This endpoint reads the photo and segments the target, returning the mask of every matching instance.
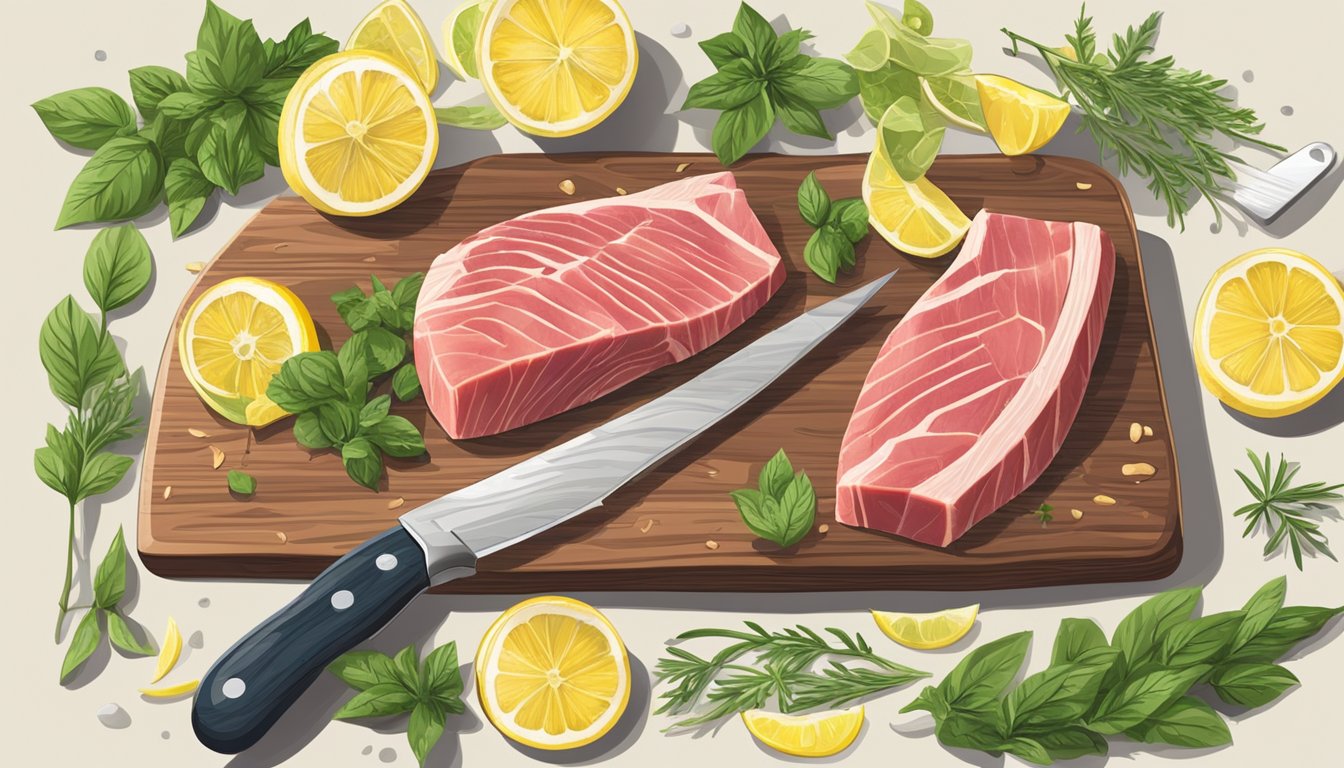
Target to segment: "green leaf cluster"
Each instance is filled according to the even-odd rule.
[[[287,359],[268,385],[267,396],[283,409],[298,415],[293,428],[296,441],[310,449],[339,449],[347,474],[359,484],[376,491],[384,470],[384,455],[406,458],[422,455],[426,448],[419,432],[406,418],[390,414],[391,394],[372,395],[376,382],[389,374],[396,398],[405,401],[420,395],[421,390],[406,338],[412,330],[415,304],[425,275],[416,272],[389,288],[376,276],[371,276],[372,294],[356,286],[331,296],[339,314],[353,332],[337,352],[325,351],[302,353]]]
[[[333,719],[351,719],[388,716],[411,712],[406,736],[421,766],[444,732],[447,714],[462,714],[466,710],[460,696],[464,690],[454,641],[434,649],[421,663],[414,646],[407,646],[394,657],[375,651],[355,651],[344,654],[328,666],[328,670],[359,692],[334,714]]]
[[[123,531],[120,527],[97,571],[93,583],[93,602],[77,626],[62,664],[60,680],[64,681],[92,655],[102,641],[103,634],[100,624],[106,623],[108,637],[113,646],[125,652],[138,655],[153,655],[157,651],[147,632],[127,616],[120,604],[126,595],[127,557]]]
[[[1300,642],[1313,636],[1344,609],[1283,605],[1287,582],[1282,576],[1264,585],[1240,610],[1193,617],[1201,592],[1200,588],[1173,589],[1146,600],[1119,623],[1109,643],[1101,629],[1090,619],[1064,619],[1056,635],[1050,666],[1010,688],[1025,659],[1032,632],[1020,632],[986,644],[972,652],[936,686],[928,686],[903,711],[926,710],[935,717],[937,738],[947,746],[1010,754],[1039,765],[1108,751],[1107,737],[1121,734],[1135,741],[1189,747],[1211,747],[1231,743],[1230,731],[1220,714],[1190,689],[1206,683],[1224,703],[1255,708],[1271,702],[1299,681],[1290,671],[1274,663]]]
[[[182,235],[198,218],[209,196],[218,188],[232,194],[262,176],[267,165],[278,166],[278,121],[286,96],[301,73],[312,63],[338,49],[337,41],[313,32],[306,18],[280,40],[261,39],[252,22],[237,19],[208,0],[194,51],[187,53],[185,73],[161,66],[143,66],[129,71],[132,99],[143,121],[119,94],[104,88],[83,88],[62,92],[36,102],[33,107],[54,138],[94,152],[70,186],[56,224],[57,228],[88,222],[106,222],[138,218],[166,200],[173,236]]]
[[[861,198],[847,198],[833,202],[812,171],[805,179],[798,189],[798,208],[803,220],[815,229],[804,249],[804,260],[812,271],[827,282],[834,283],[840,269],[851,270],[856,262],[855,245],[868,234],[868,208]]]
[[[681,109],[702,108],[722,111],[712,133],[712,148],[723,165],[731,165],[763,139],[777,119],[794,133],[828,139],[834,138],[821,119],[820,111],[840,106],[859,93],[854,70],[840,60],[809,56],[799,51],[800,44],[813,36],[805,30],[790,30],[779,36],[762,16],[747,4],[741,3],[732,30],[698,43],[718,71],[691,86]]]
[[[1266,453],[1262,459],[1256,452],[1248,450],[1248,455],[1254,467],[1255,481],[1240,470],[1235,472],[1256,501],[1235,510],[1234,516],[1246,518],[1247,524],[1242,537],[1250,537],[1262,524],[1270,535],[1262,554],[1267,557],[1287,543],[1298,571],[1303,569],[1303,551],[1318,552],[1336,561],[1335,554],[1329,549],[1327,536],[1320,531],[1320,523],[1310,516],[1312,510],[1321,508],[1344,499],[1338,491],[1344,488],[1344,484],[1327,485],[1321,481],[1292,486],[1300,467],[1290,465],[1282,455],[1276,469],[1271,471],[1270,455]]]
[[[227,475],[227,483],[230,491],[241,496],[251,496],[256,492],[257,484],[255,477],[245,472],[238,470],[230,470]]]
[[[816,499],[812,483],[804,471],[796,473],[782,448],[764,466],[758,476],[758,489],[737,489],[730,494],[745,524],[753,533],[782,547],[792,546],[806,536],[815,519]]]
[[[875,23],[845,57],[857,72],[860,99],[866,114],[878,128],[878,145],[902,178],[910,182],[922,177],[935,159],[943,140],[948,119],[934,104],[934,100],[955,117],[956,124],[972,130],[985,131],[985,124],[975,83],[970,71],[972,48],[967,40],[930,37],[934,25],[930,10],[916,0],[906,0],[902,16],[870,1],[866,5]]]

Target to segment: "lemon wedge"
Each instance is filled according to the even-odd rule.
[[[356,50],[337,53],[317,61],[300,77],[286,99],[280,119],[279,148],[282,173],[292,188],[315,208],[326,213],[345,216],[371,216],[395,207],[416,191],[430,172],[438,147],[438,124],[428,95],[412,75],[385,54]]]
[[[895,642],[910,648],[924,650],[943,648],[954,643],[965,635],[973,625],[978,614],[979,604],[927,614],[870,611],[880,630]]]
[[[373,51],[386,55],[414,76],[426,93],[432,93],[438,81],[438,65],[433,44],[426,26],[412,8],[403,0],[385,0],[359,22],[345,46],[346,50],[360,49]]]
[[[862,196],[869,209],[870,222],[876,231],[894,247],[912,256],[935,258],[952,250],[964,237],[972,223],[944,193],[923,176],[910,183],[901,178],[890,162],[879,144],[870,157],[862,183]]]
[[[544,750],[568,749],[591,743],[607,733],[624,712],[630,695],[630,669],[625,647],[610,622],[597,610],[583,602],[564,597],[548,596],[526,600],[505,611],[486,632],[476,657],[479,697],[486,716],[505,736],[525,745]]]
[[[182,649],[182,637],[178,626],[173,618],[169,616],[162,647],[157,659],[155,671],[150,683],[157,683],[171,671],[177,663]]]
[[[865,714],[863,705],[849,709],[825,711],[802,715],[779,714],[758,709],[743,711],[741,716],[749,732],[764,744],[787,755],[802,757],[824,757],[834,755],[846,749],[857,737],[863,725]]]
[[[462,80],[478,78],[476,46],[479,30],[485,11],[489,4],[489,0],[469,0],[451,13],[443,22],[444,53],[445,63]]]
[[[288,414],[265,398],[266,387],[287,358],[301,352],[316,351],[319,347],[315,326],[306,307],[292,291],[282,285],[256,277],[239,277],[223,281],[205,290],[188,309],[178,333],[178,355],[187,379],[208,407],[235,423],[263,426]]]
[[[138,691],[144,696],[151,698],[162,699],[179,697],[192,692],[198,688],[200,680],[198,679],[186,682],[160,688],[142,688]]]
[[[1199,303],[1195,319],[1193,344],[1197,369],[1204,385],[1227,406],[1257,417],[1271,418],[1299,412],[1326,396],[1344,377],[1344,289],[1323,265],[1304,254],[1276,247],[1248,252],[1215,271]]]
[[[504,116],[518,128],[532,134],[550,137],[568,136],[588,130],[609,116],[623,102],[635,79],[639,59],[634,32],[623,8],[617,0],[495,0],[486,11],[480,27],[477,48],[479,76],[487,94]]]
[[[975,81],[986,126],[1001,151],[1010,156],[1033,152],[1048,143],[1060,130],[1071,109],[1067,102],[1006,77],[995,75],[976,75]]]

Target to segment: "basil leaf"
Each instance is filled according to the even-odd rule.
[[[1224,702],[1249,707],[1260,707],[1278,698],[1289,688],[1300,683],[1293,673],[1279,665],[1266,663],[1243,663],[1222,667],[1214,673],[1210,681],[1215,691]]]
[[[369,687],[359,693],[347,702],[333,715],[333,719],[348,719],[394,715],[412,710],[417,702],[414,695],[396,682],[382,682]]]
[[[713,74],[691,86],[681,107],[683,110],[697,108],[724,110],[739,106],[757,97],[764,88],[764,83],[758,76],[752,63],[746,59],[738,59],[727,64]]]
[[[358,419],[359,426],[368,427],[373,425],[387,417],[390,409],[391,397],[385,394],[374,398],[366,403],[360,411]]]
[[[874,27],[866,31],[855,46],[849,53],[845,54],[845,58],[854,69],[865,72],[873,72],[883,67],[889,59],[890,42],[887,36],[881,29]]]
[[[1052,763],[1052,758],[1042,744],[1033,738],[1022,736],[1015,736],[1003,743],[1002,750],[1023,760],[1042,765],[1046,765]]]
[[[86,459],[80,475],[78,498],[87,498],[105,493],[113,489],[125,476],[135,462],[131,457],[105,453],[98,453]]]
[[[1032,634],[1029,630],[1009,635],[981,646],[968,654],[947,676],[938,687],[949,706],[966,711],[993,707],[994,715],[998,717],[997,700],[1022,666]]]
[[[263,176],[265,165],[264,159],[244,126],[247,115],[246,109],[229,109],[227,114],[216,114],[210,118],[211,126],[204,136],[196,153],[196,159],[201,171],[206,178],[232,195],[237,193],[241,187]]]
[[[779,544],[783,547],[788,547],[802,540],[810,530],[815,519],[816,501],[814,488],[805,471],[795,476],[779,498],[779,507],[782,518],[782,535]]]
[[[394,301],[399,308],[414,310],[418,296],[425,280],[425,275],[422,271],[407,276],[398,281],[391,292]],[[404,330],[409,331],[411,326],[406,326]]]
[[[194,120],[209,111],[214,109],[220,105],[219,100],[187,91],[167,94],[159,103],[157,107],[157,114],[177,120]]]
[[[83,167],[70,186],[56,223],[57,229],[80,223],[123,220],[135,218],[151,210],[158,202],[161,195],[164,170],[161,154],[154,143],[138,136],[121,136],[108,141],[99,148]]]
[[[280,370],[271,380],[266,390],[267,397],[285,410],[294,413],[300,413],[311,410],[324,403],[345,398],[344,380],[341,368],[336,355],[329,351],[299,353],[285,360]]]
[[[769,91],[771,99],[776,115],[789,130],[797,134],[832,140],[833,136],[824,123],[820,114],[815,107],[795,97],[789,93],[772,86]]]
[[[1202,590],[1198,587],[1168,590],[1154,596],[1138,606],[1119,623],[1112,637],[1111,645],[1121,650],[1130,669],[1138,669],[1159,647],[1169,631],[1188,620],[1200,597]]]
[[[1163,639],[1159,656],[1165,666],[1184,667],[1205,662],[1218,656],[1231,641],[1244,617],[1244,611],[1230,611],[1207,616],[1178,625]]]
[[[1091,619],[1066,618],[1062,620],[1056,636],[1051,659],[1051,665],[1060,665],[1077,661],[1081,655],[1094,649],[1108,647],[1106,637],[1098,625]]]
[[[110,335],[98,331],[92,321],[75,302],[72,297],[67,296],[49,313],[42,326],[39,336],[39,352],[41,361],[48,374],[50,389],[61,401],[77,409],[83,404],[86,393],[96,385],[112,381],[126,373],[125,365]]]
[[[207,179],[193,160],[186,158],[177,158],[170,163],[165,179],[165,195],[167,200],[172,233],[175,238],[183,235],[199,217],[209,197],[217,187],[214,183]]]
[[[444,731],[446,714],[441,705],[431,699],[418,702],[412,711],[407,728],[407,737],[413,752],[420,764],[424,765],[426,759]]]
[[[304,447],[315,450],[333,447],[337,443],[335,439],[327,436],[322,427],[321,421],[316,411],[308,411],[298,415],[293,430],[296,441]],[[344,440],[344,435],[339,439]]]
[[[383,327],[371,327],[355,332],[342,346],[340,356],[357,355],[364,361],[367,371],[367,377],[377,377],[393,370],[403,362],[407,351],[405,339]]]
[[[893,63],[888,63],[881,68],[872,72],[858,71],[856,75],[859,85],[859,96],[865,113],[875,125],[879,123],[888,108],[900,97],[907,96],[916,99],[920,98],[919,76]]]
[[[1281,576],[1266,583],[1248,600],[1243,609],[1246,617],[1238,627],[1231,644],[1231,651],[1237,651],[1269,625],[1278,611],[1282,608],[1286,594],[1286,577]]]
[[[408,420],[400,416],[390,415],[363,430],[363,435],[385,453],[393,457],[404,458],[419,456],[425,452],[425,445],[419,432]]]
[[[808,58],[802,69],[781,76],[774,84],[789,95],[817,109],[827,109],[837,107],[847,102],[859,93],[859,81],[853,68],[836,59],[818,57]]]
[[[762,63],[778,37],[767,20],[743,1],[740,5],[731,30],[744,44],[749,56]]]
[[[1228,657],[1228,662],[1272,662],[1282,657],[1300,642],[1312,637],[1323,628],[1325,624],[1344,610],[1344,608],[1330,608],[1307,606],[1289,606],[1279,609],[1267,626]]]
[[[100,230],[93,240],[84,260],[83,277],[85,286],[97,306],[105,313],[126,305],[136,299],[147,287],[152,276],[153,262],[147,241],[133,225],[128,224]]]
[[[115,137],[133,135],[137,127],[135,115],[124,99],[109,89],[98,87],[88,87],[61,92],[35,102],[32,106],[47,129],[57,139],[76,147],[96,150]]]
[[[456,644],[451,641],[431,651],[422,665],[422,690],[434,697],[442,699],[456,698],[463,692],[463,683],[459,668]]]
[[[322,434],[334,445],[343,446],[349,440],[355,436],[358,430],[358,415],[359,407],[340,401],[322,403],[316,407],[316,412],[317,423]]]
[[[248,86],[261,79],[267,68],[266,52],[251,20],[242,21],[222,10],[210,0],[207,0],[205,15],[198,33],[196,51],[188,52],[186,78],[192,90],[204,96],[223,99],[237,96]]]
[[[730,494],[744,523],[751,532],[761,538],[778,543],[783,536],[778,524],[779,506],[777,501],[754,489],[733,490]]]
[[[1070,723],[1085,715],[1097,697],[1102,679],[1119,651],[1108,648],[1109,657],[1093,663],[1071,663],[1052,667],[1028,677],[1010,692],[1001,705],[1004,721],[1009,734],[1024,729],[1045,729]]]
[[[799,187],[797,194],[799,211],[804,221],[814,228],[820,227],[827,222],[831,204],[829,196],[817,180],[815,172],[810,172]]]
[[[279,166],[278,144],[279,122],[283,101],[283,96],[279,103],[262,101],[261,103],[250,105],[243,115],[241,130],[247,138],[247,143],[264,164]],[[286,94],[292,84],[280,84],[279,89]]]
[[[925,686],[915,699],[899,710],[900,713],[908,713],[913,711],[922,710],[930,712],[936,720],[941,720],[948,715],[950,708],[939,689],[932,686]]]
[[[99,566],[93,581],[94,598],[93,603],[97,608],[110,609],[116,606],[124,596],[126,588],[126,552],[123,529],[119,528],[115,537]]]
[[[79,441],[66,432],[58,430],[53,425],[48,425],[45,438],[46,446],[35,451],[35,464],[40,478],[50,487],[65,496],[70,503],[76,503],[78,499],[79,483],[84,454],[83,448]]]
[[[805,65],[809,57],[799,51],[802,43],[814,37],[810,32],[804,29],[790,29],[778,37],[771,46],[770,51],[765,61],[765,71],[771,75],[795,70]]]
[[[134,428],[140,423],[140,418],[134,414],[135,400],[140,390],[140,379],[143,371],[137,371],[135,375],[95,385],[87,391],[83,402],[82,435],[81,442],[86,454],[99,451],[109,444],[130,438],[135,432]]]
[[[945,130],[945,120],[925,101],[902,95],[889,107],[882,117],[878,126],[880,150],[884,153],[900,176],[907,181],[915,181],[922,177],[932,164],[941,146]]]
[[[766,93],[762,92],[755,98],[741,105],[722,112],[712,131],[711,142],[714,152],[722,164],[730,166],[765,137],[774,121],[774,112]]]
[[[1104,737],[1080,726],[1072,725],[1063,727],[1054,727],[1039,733],[1032,733],[1030,737],[1043,747],[1052,760],[1069,760],[1088,755],[1106,755],[1109,748]]]
[[[304,19],[293,27],[284,40],[278,43],[267,41],[263,45],[265,52],[265,67],[264,76],[269,79],[287,79],[291,83],[310,66],[321,58],[339,51],[339,42],[325,35],[312,33],[310,19]],[[283,95],[279,101],[283,102]]]
[[[134,103],[146,122],[151,122],[157,115],[160,104],[168,95],[188,91],[188,85],[184,76],[169,68],[151,65],[131,69],[128,74]]]
[[[804,248],[804,261],[813,272],[827,282],[834,283],[843,261],[847,258],[852,262],[853,256],[853,245],[836,227],[825,226],[812,234]]]
[[[420,684],[420,676],[418,655],[413,645],[408,645],[396,654],[393,660],[393,667],[394,677],[400,682],[403,687],[419,696],[422,691]]]
[[[1220,746],[1231,743],[1230,732],[1222,717],[1205,702],[1192,696],[1183,696],[1174,701],[1142,723],[1126,731],[1127,736],[1143,743],[1162,743],[1191,748]]]
[[[933,98],[955,117],[962,127],[987,132],[987,128],[974,77],[968,74],[955,73],[946,76],[921,78],[921,84],[926,93]]]
[[[250,496],[255,493],[257,486],[257,481],[252,475],[238,470],[230,470],[227,475],[227,484],[231,492],[244,496]]]
[[[59,493],[68,497],[73,502],[73,497],[77,491],[77,487],[73,488],[67,484],[67,468],[61,456],[58,452],[46,446],[35,449],[34,454],[34,465],[36,474],[45,485]]]
[[[397,369],[392,378],[392,385],[393,391],[397,398],[403,402],[411,400],[421,395],[422,391],[421,385],[414,362],[407,362]]]
[[[765,496],[772,498],[779,499],[795,476],[794,470],[784,450],[780,449],[763,467],[758,476],[758,487]]]
[[[384,653],[373,651],[352,651],[344,654],[328,665],[327,670],[355,689],[362,691],[381,683],[395,682],[392,659]]]
[[[709,39],[697,43],[717,69],[722,68],[731,62],[736,60],[749,58],[751,55],[743,38],[732,32],[725,32]]]
[[[435,108],[434,112],[438,123],[454,127],[473,130],[494,130],[507,124],[507,119],[494,107],[489,105],[477,106],[464,105],[442,108]]]
[[[869,210],[861,198],[847,198],[835,202],[831,208],[826,223],[835,227],[852,243],[857,243],[868,234],[869,226]],[[852,261],[850,264],[841,266],[853,266]]]
[[[101,639],[101,632],[97,619],[98,609],[89,609],[77,626],[63,661],[59,681],[64,682],[96,649]]]
[[[1092,719],[1086,724],[1091,729],[1103,734],[1118,734],[1141,723],[1187,692],[1193,685],[1210,670],[1205,664],[1185,669],[1159,669],[1132,680],[1106,694]]]
[[[110,610],[105,614],[107,622],[109,639],[113,646],[125,652],[145,656],[153,655],[158,651],[152,643],[140,640],[126,618],[114,610]]]
[[[936,723],[935,734],[940,743],[950,747],[995,752],[999,752],[1005,749],[1005,740],[1004,729],[997,709],[980,711],[952,710]]]
[[[366,360],[362,354],[347,353],[338,357],[344,379],[345,402],[353,409],[352,413],[357,417],[357,412],[365,403],[370,388],[369,375]],[[342,352],[346,349],[348,345],[343,345]],[[353,352],[358,347],[349,347]]]
[[[356,437],[343,445],[341,449],[343,463],[349,477],[362,486],[377,491],[383,472],[382,455],[366,437]]]

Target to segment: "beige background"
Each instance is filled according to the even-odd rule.
[[[81,261],[94,230],[51,231],[63,193],[85,159],[56,145],[27,105],[58,90],[100,84],[129,97],[126,70],[151,63],[182,68],[201,16],[202,2],[20,0],[7,4],[0,125],[7,170],[2,188],[7,292],[1,301],[9,353],[3,376],[6,551],[0,561],[5,596],[0,763],[26,766],[256,766],[415,765],[399,723],[376,729],[326,720],[345,696],[339,684],[325,678],[259,747],[233,760],[207,752],[191,737],[188,702],[149,703],[134,692],[147,681],[154,662],[101,653],[65,688],[55,681],[64,649],[50,640],[65,534],[63,501],[40,484],[29,467],[46,422],[65,419],[47,388],[35,349],[44,314],[68,291],[90,307],[80,281]],[[1284,453],[1304,463],[1304,477],[1342,479],[1344,391],[1302,417],[1261,426],[1233,416],[1195,383],[1186,340],[1194,306],[1213,268],[1241,252],[1278,243],[1309,253],[1344,274],[1340,222],[1344,208],[1339,169],[1271,231],[1238,223],[1211,232],[1212,213],[1201,204],[1178,233],[1139,183],[1128,183],[1143,240],[1185,487],[1187,553],[1179,572],[1160,583],[976,593],[889,593],[813,595],[586,594],[622,631],[638,674],[653,666],[665,639],[685,629],[754,619],[773,627],[793,622],[863,631],[895,658],[941,675],[972,645],[1020,629],[1040,630],[1031,657],[1041,665],[1061,617],[1090,615],[1109,630],[1142,596],[1168,586],[1205,584],[1209,610],[1233,609],[1268,578],[1290,572],[1290,603],[1344,603],[1343,565],[1316,559],[1299,575],[1285,559],[1261,560],[1260,541],[1245,541],[1229,513],[1246,500],[1233,473],[1247,447]],[[1318,0],[1124,3],[1090,2],[1102,35],[1138,21],[1150,5],[1166,7],[1160,46],[1187,65],[1226,75],[1240,102],[1261,112],[1269,138],[1292,148],[1320,139],[1344,148],[1338,57],[1344,5]],[[641,74],[626,108],[591,135],[541,143],[507,127],[488,135],[444,129],[438,166],[496,152],[589,149],[703,149],[711,116],[675,114],[687,86],[712,70],[693,42],[729,28],[735,4],[705,0],[625,0],[642,48]],[[1197,758],[1209,766],[1251,766],[1284,761],[1305,765],[1334,764],[1342,746],[1334,740],[1344,676],[1344,645],[1316,641],[1287,664],[1304,683],[1264,711],[1233,718],[1234,747],[1193,752],[1113,742],[1112,761],[1154,766],[1172,758]],[[432,756],[430,765],[513,766],[539,761],[622,765],[769,765],[780,759],[758,748],[737,721],[701,738],[663,735],[664,719],[648,715],[648,686],[640,683],[617,739],[577,754],[535,755],[513,746],[481,719],[474,695]],[[172,316],[192,279],[182,265],[209,259],[284,183],[274,168],[266,178],[218,205],[206,226],[174,243],[161,209],[140,222],[154,250],[158,273],[150,297],[112,324],[130,363],[153,377]],[[132,614],[159,635],[172,614],[187,633],[202,632],[204,649],[190,649],[172,681],[200,675],[226,645],[299,591],[298,583],[164,581],[138,567],[139,595]],[[1038,39],[1058,39],[1071,25],[1077,2],[988,3],[932,0],[938,33],[971,39],[977,71],[996,71],[1049,87],[1032,65],[1002,54],[1004,24]],[[949,752],[936,743],[927,717],[897,714],[913,690],[872,702],[864,734],[842,758],[852,765],[1000,765],[980,753]],[[420,599],[373,645],[386,649],[414,642],[457,640],[464,659],[470,659],[483,629],[510,598],[428,597]],[[918,655],[887,643],[871,625],[866,608],[928,610],[978,601],[985,607],[979,626],[952,650]],[[846,52],[868,24],[860,0],[756,0],[766,18],[812,29],[816,51],[832,56]],[[280,36],[307,12],[317,28],[343,39],[373,0],[296,3],[261,0],[226,0],[227,10],[255,19],[263,36]],[[121,524],[133,535],[136,489],[130,480],[85,510],[95,562]],[[785,152],[867,152],[873,133],[854,107],[827,115],[840,134],[835,146],[774,132],[769,148]],[[134,721],[125,731],[103,728],[94,713],[107,702],[121,703]],[[1088,137],[1064,133],[1045,150],[1096,159]],[[455,0],[415,0],[434,33]],[[452,81],[435,99],[446,106],[480,96],[477,87]],[[950,130],[945,152],[990,151],[988,142]],[[1344,546],[1344,523],[1326,529]],[[691,26],[690,37],[672,36],[679,22]]]

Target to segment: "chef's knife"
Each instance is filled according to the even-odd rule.
[[[666,394],[591,431],[403,515],[398,525],[350,551],[325,570],[294,600],[228,649],[204,676],[193,703],[192,723],[199,740],[212,750],[232,755],[255,744],[333,659],[376,634],[414,597],[430,586],[474,574],[476,561],[602,504],[605,497],[672,454],[756,395],[848,320],[891,278],[893,272],[797,317]]]

